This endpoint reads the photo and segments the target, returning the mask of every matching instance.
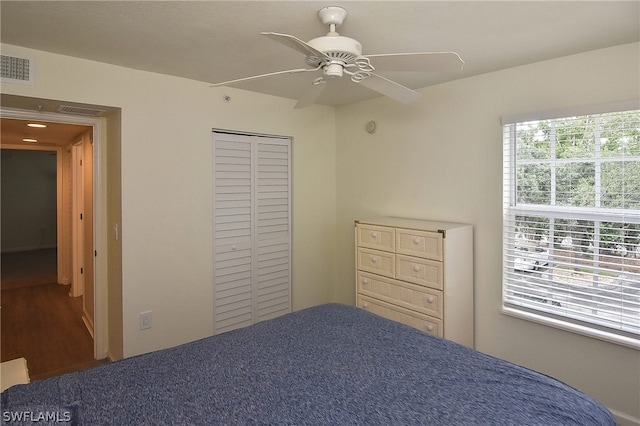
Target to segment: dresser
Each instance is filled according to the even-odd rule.
[[[473,247],[473,226],[466,224],[386,217],[367,220],[356,220],[355,225],[356,269],[356,306],[373,313],[411,326],[433,335],[451,340],[473,348],[474,342]]]

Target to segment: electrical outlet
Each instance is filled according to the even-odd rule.
[[[148,311],[144,312],[139,313],[139,329],[141,330],[148,329],[152,327],[152,311]]]

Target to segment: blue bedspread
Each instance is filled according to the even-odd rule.
[[[211,424],[362,425],[615,425],[615,419],[601,404],[582,393],[552,378],[485,355],[452,342],[430,336],[414,329],[349,306],[331,304],[307,309],[249,327],[180,346],[123,360],[85,371],[12,387],[2,393],[3,421],[22,418],[46,424],[45,412],[51,422],[68,420],[72,424],[156,425]]]

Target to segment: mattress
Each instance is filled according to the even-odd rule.
[[[555,379],[375,315],[354,307],[338,304],[327,304],[296,312],[271,320],[179,346],[129,358],[84,371],[11,387],[1,394],[3,421],[10,423],[35,423],[139,425],[181,424],[232,425],[258,424],[289,425],[380,425],[403,424],[440,425],[616,425],[609,411],[593,398]]]

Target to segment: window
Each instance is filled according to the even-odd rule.
[[[635,347],[640,347],[640,110],[627,109],[585,115],[569,115],[548,119],[504,119],[504,131],[503,312]]]

